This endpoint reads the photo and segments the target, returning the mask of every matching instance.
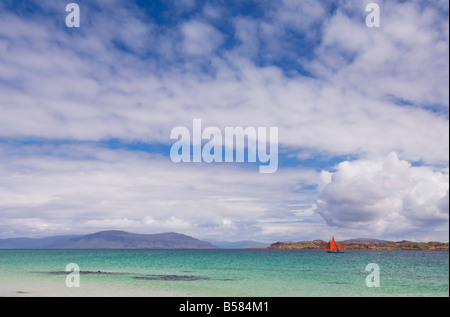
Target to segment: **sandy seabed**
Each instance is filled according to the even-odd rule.
[[[52,281],[47,281],[39,279],[33,279],[0,277],[0,297],[184,297],[190,295],[151,289],[150,287],[134,287],[111,283],[102,285],[92,282],[80,282],[80,287],[67,287],[63,278],[60,282]]]

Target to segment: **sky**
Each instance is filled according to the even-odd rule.
[[[267,242],[357,237],[422,241],[449,241],[449,1],[251,0],[184,0],[146,1],[104,0],[74,1],[80,7],[80,27],[66,27],[66,0],[38,1],[0,0],[0,238],[85,234],[105,230],[122,230],[138,233],[180,232],[197,238],[233,241],[252,240]],[[182,126],[192,130],[194,119],[201,119],[203,127],[278,127],[278,168],[275,173],[261,174],[256,163],[175,163],[170,159],[171,129]],[[366,26],[366,4],[376,2],[380,9],[380,28]]]

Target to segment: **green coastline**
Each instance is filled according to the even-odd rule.
[[[415,242],[404,240],[399,242],[389,241],[384,241],[380,242],[372,241],[352,241],[342,242],[346,250],[378,250],[400,251],[405,250],[428,251],[449,251],[449,242],[439,242],[435,241],[427,242]],[[288,242],[277,242],[270,245],[267,249],[324,249],[327,243],[325,240],[314,240],[312,241]]]

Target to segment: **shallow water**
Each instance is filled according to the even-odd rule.
[[[371,251],[349,250],[342,254],[329,254],[320,250],[0,250],[0,296],[267,296],[271,297],[314,296],[449,296],[449,252],[413,251]],[[69,272],[64,272],[68,263],[76,263],[81,271],[79,288],[67,288],[66,279]],[[376,263],[379,268],[379,287],[367,287],[366,278],[371,272],[365,270],[368,263]]]

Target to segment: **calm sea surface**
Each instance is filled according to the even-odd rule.
[[[321,250],[0,250],[0,296],[267,296],[271,297],[314,296],[449,296],[449,252],[414,251],[347,251],[343,254],[328,254]],[[70,288],[65,285],[69,272],[65,272],[68,263],[76,263],[82,272],[80,276],[80,288]],[[379,287],[367,287],[366,278],[371,272],[365,270],[368,263],[376,263],[379,268]]]

